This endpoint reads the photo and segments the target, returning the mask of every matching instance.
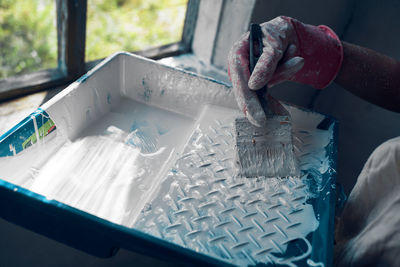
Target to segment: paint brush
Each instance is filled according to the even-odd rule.
[[[299,176],[300,174],[298,163],[293,150],[291,117],[288,111],[283,107],[281,103],[272,97],[267,91],[267,85],[265,87],[256,91],[258,98],[266,116],[266,125],[262,127],[257,127],[252,124],[244,117],[235,118],[237,157],[237,161],[239,165],[239,176],[252,177],[278,177]],[[260,55],[262,54],[262,33],[260,25],[256,24],[251,24],[250,29],[250,59],[250,73],[252,73]],[[256,56],[255,49],[259,50]]]

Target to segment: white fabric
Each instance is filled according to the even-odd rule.
[[[357,182],[350,195],[337,226],[336,233],[335,260],[335,266],[400,266],[400,137],[390,140],[379,146],[370,156],[358,178]]]

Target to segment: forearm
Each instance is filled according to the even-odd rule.
[[[341,68],[335,80],[334,81],[353,94],[371,103],[375,104],[391,111],[400,112],[400,62],[369,49],[343,42],[343,46],[344,56]]]

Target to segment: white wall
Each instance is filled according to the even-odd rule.
[[[199,11],[192,47],[193,52],[198,58],[200,60],[206,64],[211,64],[214,66],[226,71],[227,58],[230,48],[233,44],[243,33],[247,31],[254,5],[256,0],[200,0]]]

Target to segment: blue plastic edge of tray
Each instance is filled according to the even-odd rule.
[[[316,216],[319,217],[320,226],[316,231],[312,233],[312,239],[313,249],[311,257],[315,262],[319,261],[325,264],[325,266],[332,266],[333,260],[334,230],[334,222],[336,203],[336,179],[337,157],[338,124],[337,120],[329,115],[323,114],[326,118],[330,119],[333,126],[333,135],[328,145],[325,149],[329,160],[329,167],[328,171],[324,173],[322,180],[326,183],[320,193],[321,197],[311,200]],[[320,212],[327,209],[329,209],[328,212]],[[316,249],[320,247],[320,250]],[[311,264],[307,264],[308,267]]]

